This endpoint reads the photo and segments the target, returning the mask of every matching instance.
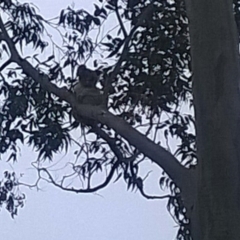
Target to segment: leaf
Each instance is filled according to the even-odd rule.
[[[93,18],[93,23],[94,21],[95,25],[100,26],[101,22],[99,19],[100,18]]]
[[[107,9],[111,10],[115,10],[115,7],[111,5],[107,4],[106,7]]]
[[[165,180],[166,178],[165,177],[161,177],[159,181],[159,184],[162,189],[163,189]]]
[[[2,45],[3,50],[10,56],[10,53],[9,53],[7,45],[4,43]]]
[[[97,60],[94,60],[93,64],[95,68],[99,65],[98,64]]]
[[[111,43],[100,43],[103,45],[109,48],[110,49],[111,49],[115,46]]]
[[[103,8],[101,10],[101,15],[100,16],[104,19],[106,19],[107,15],[107,11]]]
[[[167,128],[164,132],[164,135],[167,140],[168,137],[168,132]]]
[[[122,175],[122,173],[118,174],[117,178],[114,180],[114,183],[118,181]]]
[[[94,15],[96,17],[98,17],[101,13],[102,12],[98,5],[94,4],[95,8]]]
[[[61,25],[59,24],[64,23],[65,19],[65,17],[64,10],[62,10],[60,14],[58,25]]]
[[[13,152],[9,157],[7,160],[8,163],[12,158],[13,162],[16,162],[17,158],[17,157],[16,153]]]

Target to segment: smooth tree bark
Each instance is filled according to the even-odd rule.
[[[9,60],[16,63],[22,68],[24,73],[39,83],[44,89],[53,94],[77,109],[79,116],[95,119],[113,129],[131,144],[137,148],[165,171],[181,190],[182,198],[187,210],[187,215],[190,219],[191,233],[194,240],[240,240],[240,222],[239,199],[240,194],[239,183],[239,158],[240,140],[238,132],[240,127],[239,73],[238,42],[237,33],[233,15],[232,2],[225,0],[186,0],[187,11],[190,22],[190,36],[192,57],[193,81],[193,88],[196,124],[198,164],[195,169],[188,169],[182,166],[176,158],[163,148],[153,142],[121,119],[106,111],[96,106],[77,105],[76,99],[70,92],[51,83],[47,76],[41,74],[26,60],[21,57],[14,44],[4,27],[4,24],[0,17],[0,42],[6,42],[11,56]]]
[[[222,0],[191,0],[186,2],[187,11],[189,18],[190,36],[192,60],[193,78],[193,87],[196,127],[198,164],[197,173],[197,185],[194,206],[191,218],[191,229],[194,240],[235,240],[240,239],[240,229],[239,225],[240,221],[240,184],[239,160],[240,154],[240,138],[239,134],[240,126],[239,60],[237,29],[233,14],[232,1]]]

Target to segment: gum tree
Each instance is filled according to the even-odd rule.
[[[4,0],[0,2],[1,83],[0,94],[3,101],[0,118],[1,123],[0,152],[11,161],[17,161],[19,143],[32,145],[38,152],[38,164],[34,164],[39,177],[35,186],[43,178],[62,190],[80,193],[94,192],[103,188],[112,181],[123,178],[130,189],[137,189],[146,198],[163,198],[159,196],[148,196],[144,190],[144,179],[139,172],[141,162],[150,160],[164,171],[160,179],[160,186],[167,186],[170,190],[168,207],[179,224],[178,239],[210,240],[240,239],[240,231],[238,225],[240,221],[238,202],[239,198],[239,139],[238,135],[239,123],[239,90],[238,35],[239,3],[223,0],[201,0],[172,1],[168,0],[146,1],[141,0],[96,2],[93,13],[69,7],[61,11],[60,16],[52,20],[47,20],[37,13],[34,6],[10,0]],[[98,86],[108,100],[108,111],[96,106],[78,104],[71,90],[76,78],[75,73],[79,64],[90,64],[100,75]],[[24,195],[15,195],[13,190],[21,184],[14,173],[5,172],[0,188],[0,201],[14,217],[19,207],[23,205]],[[54,154],[70,150],[70,144],[77,144],[79,151],[75,152],[76,160],[69,163],[68,174],[62,174],[62,179],[55,179],[51,171],[46,166],[47,159],[53,161]],[[116,26],[100,39],[104,24],[114,15],[117,20]],[[61,43],[54,41],[49,31],[57,31],[61,39]],[[178,145],[172,151],[168,143],[173,139],[177,139]],[[77,110],[80,119],[74,119],[71,113],[73,107]],[[88,126],[81,124],[81,119],[87,119],[95,123]],[[75,140],[77,129],[81,129],[82,140]],[[103,181],[95,181],[97,173],[104,177]],[[28,48],[34,50],[34,54],[28,54]],[[68,179],[75,179],[70,187]],[[46,58],[45,52],[52,53]]]

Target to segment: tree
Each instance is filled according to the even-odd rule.
[[[44,175],[50,183],[61,189],[78,193],[96,191],[106,186],[113,178],[123,178],[130,189],[138,189],[145,198],[162,198],[147,195],[144,190],[144,179],[139,173],[140,162],[149,159],[165,171],[160,180],[160,186],[167,185],[170,191],[168,207],[180,225],[177,239],[207,240],[240,239],[240,231],[237,225],[240,221],[239,201],[239,138],[238,134],[239,124],[239,66],[238,57],[239,1],[218,0],[154,1],[144,1],[138,0],[97,2],[93,14],[80,10],[69,8],[62,11],[57,21],[48,21],[38,14],[33,6],[9,0],[3,0],[0,4],[2,12],[0,20],[0,35],[2,63],[1,68],[1,95],[4,101],[1,111],[1,125],[0,150],[2,154],[9,154],[9,160],[16,161],[19,141],[34,146],[39,153],[38,165],[34,165],[39,174],[38,182]],[[108,112],[100,107],[87,104],[78,104],[71,90],[73,85],[77,66],[87,60],[91,61],[102,77],[99,81],[99,86],[108,100]],[[55,180],[49,169],[41,166],[45,160],[52,160],[54,154],[60,151],[67,151],[71,142],[79,145],[79,150],[76,154],[78,161],[70,163],[72,167],[69,174],[62,177],[61,181]],[[14,196],[13,188],[20,184],[15,175],[5,172],[5,181],[1,181],[0,196],[1,204],[6,203],[7,209],[13,216],[17,213],[18,206],[23,204],[24,196]],[[104,39],[98,40],[99,34],[91,35],[92,31],[99,29],[110,16],[113,12],[118,20],[116,31],[109,32]],[[77,142],[73,138],[73,131],[80,126],[82,119],[95,123],[87,126],[81,125],[84,142]],[[173,138],[177,138],[179,142],[174,154],[159,141],[161,135],[165,136],[166,144]],[[63,40],[62,47],[52,41],[48,26],[58,30]],[[69,177],[75,176],[84,181],[83,186],[75,183],[69,187],[66,183]],[[93,179],[95,174],[107,171],[107,175],[103,184]],[[37,53],[32,56],[24,54],[25,47],[30,45]],[[50,48],[54,53],[44,60],[40,54]],[[76,122],[72,116],[72,108],[76,109],[79,116]],[[60,62],[55,56],[56,48],[62,57]],[[80,163],[79,156],[85,156],[85,160]],[[108,58],[108,65],[100,60]],[[181,104],[186,108],[185,113],[181,108]],[[194,107],[194,118],[191,113]]]

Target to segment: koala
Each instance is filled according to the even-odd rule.
[[[75,86],[73,88],[73,93],[75,94],[77,101],[77,103],[82,104],[84,104],[94,106],[101,106],[105,108],[106,106],[105,101],[106,103],[103,93],[96,87],[97,81],[98,83],[99,78],[98,74],[96,72],[89,69],[84,65],[80,65],[77,71],[77,82]],[[81,119],[81,122],[85,124],[83,125],[88,125],[87,122],[92,125],[93,121],[91,120]],[[79,118],[75,110],[73,108],[73,114],[74,118],[79,120]]]
[[[104,99],[103,95],[100,90],[96,87],[96,83],[98,82],[99,77],[97,73],[96,72],[86,68],[85,65],[80,65],[77,71],[77,79],[78,81],[76,85],[74,86],[73,91],[76,97],[79,104],[87,104],[95,106],[102,105],[104,105]]]

